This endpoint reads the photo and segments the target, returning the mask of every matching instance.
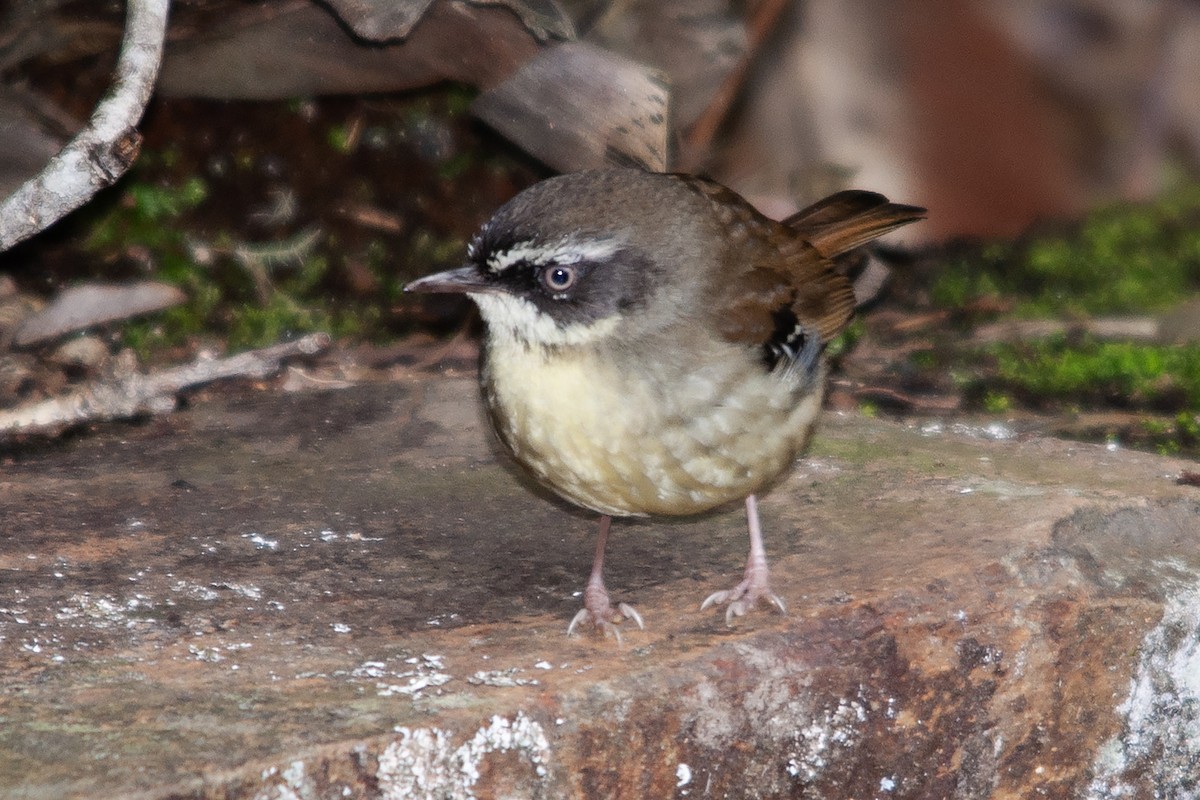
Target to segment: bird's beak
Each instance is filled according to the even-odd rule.
[[[404,292],[435,293],[487,293],[499,291],[497,287],[473,264],[455,269],[433,274],[419,279],[404,286]]]

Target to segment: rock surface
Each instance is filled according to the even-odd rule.
[[[200,397],[174,417],[9,454],[0,474],[0,795],[13,797],[378,798],[971,798],[1191,796],[1200,768],[1200,500],[1173,479],[1187,464],[1167,458],[1038,438],[1007,440],[830,414],[809,457],[761,503],[777,591],[789,603],[789,616],[758,612],[727,629],[720,612],[699,613],[699,600],[740,576],[745,530],[738,508],[690,521],[643,521],[614,527],[608,581],[615,598],[636,603],[649,628],[614,641],[564,635],[590,560],[595,521],[529,493],[491,451],[469,375],[312,393]]]

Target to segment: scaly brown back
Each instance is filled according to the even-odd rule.
[[[780,223],[766,218],[734,192],[709,180],[680,176],[692,189],[709,198],[731,248],[743,243],[752,257],[726,265],[735,272],[719,282],[713,304],[720,309],[718,331],[730,341],[765,345],[779,334],[781,324],[793,319],[811,330],[815,330],[826,343],[844,329],[853,315],[855,300],[851,282],[835,270],[835,259],[877,237],[926,216],[923,208],[892,203],[880,194],[854,190],[843,191],[815,203]]]

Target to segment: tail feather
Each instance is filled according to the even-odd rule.
[[[803,233],[822,255],[828,258],[836,257],[904,225],[925,218],[925,208],[889,202],[882,194],[857,190],[846,190],[819,201],[783,221],[785,225]]]

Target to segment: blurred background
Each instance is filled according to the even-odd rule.
[[[927,204],[932,218],[917,234],[926,237],[1016,235],[1040,219],[1070,217],[1100,202],[1149,198],[1196,169],[1200,147],[1200,3],[1183,0],[771,0],[564,0],[355,2],[176,0],[156,107],[147,121],[149,135],[181,98],[270,101],[341,96],[385,95],[453,83],[471,97],[499,88],[478,111],[529,153],[561,171],[598,161],[587,145],[552,142],[535,128],[570,108],[601,128],[638,115],[645,76],[661,76],[670,114],[641,140],[618,144],[627,156],[663,146],[661,167],[706,171],[767,207],[784,209],[849,182]],[[0,191],[6,194],[36,169],[86,117],[110,79],[123,23],[123,3],[36,1],[9,3],[0,35]],[[579,75],[579,57],[557,59],[530,74],[530,63],[572,40],[589,43],[631,63],[586,62],[595,74]],[[223,120],[207,117],[190,138],[171,130],[175,146],[237,146],[207,134]],[[450,137],[430,131],[424,154],[445,159]],[[239,106],[207,106],[208,113],[237,117]]]
[[[1200,3],[1190,0],[429,0],[175,0],[158,88],[141,126],[145,142],[132,172],[78,213],[0,256],[0,404],[50,395],[126,347],[150,362],[264,344],[315,329],[330,331],[360,366],[409,369],[440,336],[470,331],[466,304],[410,301],[399,289],[413,277],[459,263],[471,233],[500,203],[534,181],[558,172],[612,163],[704,173],[738,190],[769,216],[782,217],[838,188],[862,187],[929,208],[929,221],[906,229],[885,249],[891,274],[872,311],[839,347],[842,370],[831,403],[898,413],[1051,413],[1067,433],[1185,449],[1194,448],[1200,395],[1200,356],[1191,345],[1200,268]],[[12,0],[0,5],[0,196],[6,196],[43,165],[84,122],[110,85],[126,14],[120,1]],[[93,355],[45,357],[76,329],[11,348],[19,326],[67,284],[148,279],[180,288],[182,298],[165,312],[91,330]],[[470,359],[469,336],[436,357]]]

